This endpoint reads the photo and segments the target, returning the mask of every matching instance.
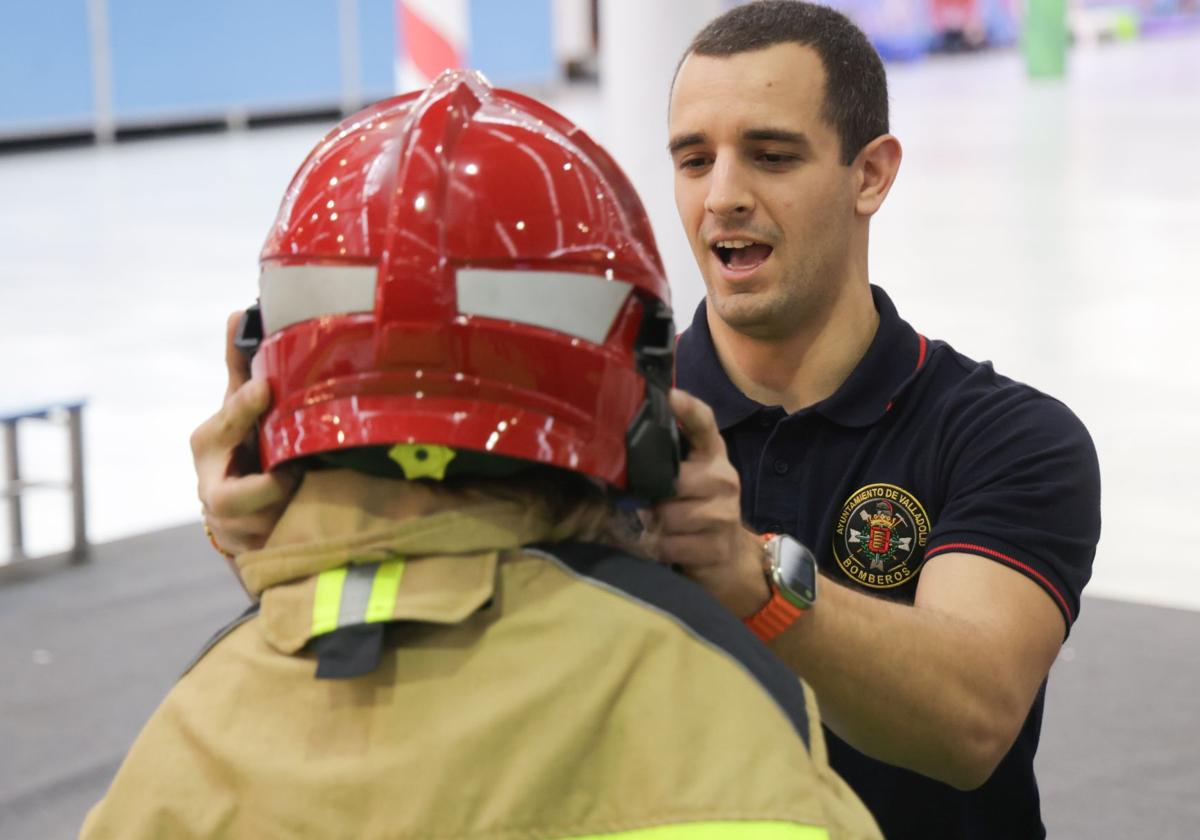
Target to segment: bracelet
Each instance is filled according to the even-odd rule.
[[[214,550],[218,552],[228,560],[234,560],[236,555],[223,548],[218,542],[208,522],[206,513],[202,510],[202,523],[205,534]]]

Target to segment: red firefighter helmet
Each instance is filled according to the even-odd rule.
[[[252,373],[269,381],[274,402],[260,425],[260,453],[266,470],[293,459],[367,446],[422,444],[515,458],[585,473],[649,502],[670,495],[678,468],[678,436],[665,398],[672,376],[674,337],[668,286],[646,214],[631,184],[604,150],[562,116],[530,98],[490,87],[478,74],[452,70],[424,91],[381,102],[347,119],[318,144],[293,179],[261,254],[260,324],[249,323],[241,339],[255,344]]]

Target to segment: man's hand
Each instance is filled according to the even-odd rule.
[[[262,475],[254,457],[250,454],[257,421],[270,404],[270,394],[266,382],[250,379],[246,361],[232,343],[242,313],[232,313],[227,323],[226,360],[228,384],[224,402],[220,410],[197,427],[190,438],[204,517],[216,543],[227,553],[236,554],[262,547],[295,489],[298,477],[285,469]]]
[[[681,390],[673,389],[669,397],[672,410],[692,448],[687,459],[681,464],[676,496],[655,507],[658,535],[657,552],[660,559],[677,566],[688,576],[704,587],[737,616],[748,617],[764,605],[771,596],[761,566],[761,544],[759,538],[742,526],[740,507],[740,482],[737,472],[730,462],[712,411],[705,403]]]

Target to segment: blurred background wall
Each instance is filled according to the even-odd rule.
[[[678,322],[685,326],[704,292],[674,212],[664,126],[669,78],[689,38],[730,0],[208,0],[49,0],[5,5],[0,30],[0,412],[86,397],[84,440],[89,534],[99,542],[197,519],[187,435],[215,407],[223,390],[222,331],[225,314],[254,299],[257,251],[290,176],[314,142],[343,115],[419,80],[419,64],[447,55],[503,84],[547,99],[610,148],[644,195],[674,288]],[[1200,608],[1200,582],[1170,517],[1200,502],[1191,478],[1199,472],[1200,381],[1188,364],[1197,309],[1187,278],[1200,277],[1200,183],[1194,169],[1176,162],[1200,127],[1200,4],[1195,0],[1027,0],[1030,12],[1048,9],[1063,20],[1062,71],[1038,79],[1022,37],[1025,5],[1015,0],[830,0],[861,23],[890,65],[895,130],[907,149],[900,180],[873,227],[872,279],[888,288],[917,327],[1064,399],[1090,425],[1105,469],[1105,531],[1091,592]],[[32,489],[23,497],[24,547],[30,555],[54,554],[70,545],[70,505],[61,492]],[[23,476],[62,478],[67,464],[60,429],[31,421],[21,426],[20,460]],[[0,565],[12,557],[10,517],[0,515]],[[430,53],[426,29],[443,39]]]
[[[448,20],[444,9],[458,7],[460,57],[502,86],[545,89],[568,79],[595,79],[600,16],[623,4],[586,0],[413,0],[211,0],[201,3],[142,0],[47,0],[6,5],[3,26],[4,48],[0,54],[0,141],[91,134],[104,138],[153,127],[214,121],[236,125],[329,110],[350,111],[393,92],[406,47],[405,9],[438,25]],[[867,32],[886,61],[914,61],[931,54],[1014,46],[1020,39],[1024,0],[828,0],[827,4],[848,14]],[[1080,45],[1156,37],[1196,27],[1199,0],[1027,0],[1066,7],[1071,39]],[[697,23],[737,3],[726,0],[703,0],[687,5],[663,0],[641,4],[632,13],[654,37],[669,39],[676,30],[692,34]],[[628,40],[637,30],[625,29],[619,49],[633,66],[651,59]]]

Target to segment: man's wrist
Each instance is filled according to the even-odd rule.
[[[735,616],[743,618],[756,612],[771,596],[770,588],[762,571],[761,558],[761,544],[758,536],[742,528],[731,562],[710,565],[688,570],[688,576],[702,587]]]
[[[808,548],[786,535],[765,534],[761,538],[762,566],[770,596],[760,609],[742,620],[763,642],[769,642],[792,626],[815,603],[817,586],[816,559]]]
[[[742,528],[739,550],[739,567],[745,574],[740,608],[733,611],[744,620],[757,613],[769,602],[774,594],[763,566],[763,556],[762,537],[747,529]]]

